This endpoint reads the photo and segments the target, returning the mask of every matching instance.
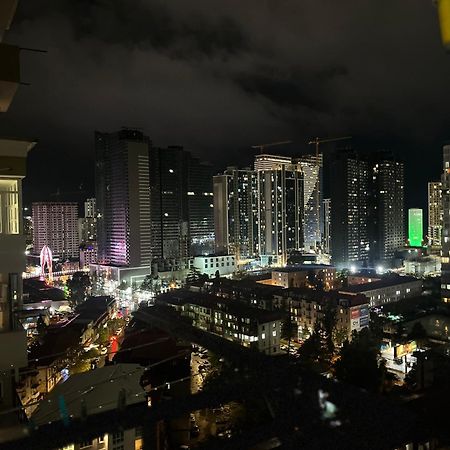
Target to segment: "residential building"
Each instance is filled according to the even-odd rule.
[[[88,198],[84,203],[84,217],[96,218],[97,214],[96,203],[96,199],[94,198]]]
[[[180,146],[170,146],[166,148],[152,148],[150,152],[150,170],[149,177],[151,205],[152,252],[154,258],[186,260],[190,255],[209,253],[213,250],[214,223],[213,218],[213,201],[212,168],[194,157]]]
[[[203,255],[213,253],[215,250],[214,240],[213,187],[213,170],[211,165],[203,162],[191,155],[188,159],[187,188],[187,199],[189,231],[190,247],[189,256]]]
[[[78,223],[79,229],[79,242],[82,243],[92,242],[97,240],[97,221],[96,202],[95,198],[90,198],[85,201],[84,206],[84,217],[79,219]]]
[[[289,252],[302,249],[304,244],[303,227],[303,171],[300,163],[295,162],[289,157],[262,154],[256,156],[254,167],[256,172],[258,193],[257,206],[258,242],[259,254],[264,265],[286,265]]]
[[[237,342],[243,346],[253,348],[270,355],[280,353],[281,326],[284,316],[280,312],[272,311],[267,311],[257,308],[250,307],[241,302],[222,298],[214,295],[183,290],[176,290],[158,296],[157,303],[171,305],[180,311],[181,315],[188,317],[192,320],[193,325],[199,328],[219,335],[229,340]]]
[[[97,244],[94,240],[94,242],[82,243],[79,249],[80,269],[84,269],[89,268],[91,264],[98,264],[98,249]]]
[[[25,236],[23,232],[22,209],[22,181],[26,174],[26,160],[28,152],[34,147],[35,143],[27,140],[0,138],[0,165],[3,169],[0,173],[0,335],[0,354],[2,355],[0,365],[0,425],[13,426],[8,420],[13,418],[2,412],[16,406],[17,400],[14,394],[14,384],[18,377],[19,368],[26,367],[27,363],[27,344],[25,331],[17,319],[16,315],[17,311],[22,309],[22,274],[25,270]],[[0,55],[1,67],[3,62]]]
[[[271,285],[280,286],[285,288],[298,287],[298,288],[302,287],[321,288],[325,290],[333,289],[336,281],[336,268],[332,266],[320,265],[304,265],[300,266],[288,266],[284,268],[277,269],[272,271]]]
[[[220,277],[229,276],[236,271],[236,257],[233,255],[207,255],[205,256],[197,256],[193,258],[193,267],[199,271],[203,274],[206,274],[210,277],[214,277],[218,271]]]
[[[372,266],[380,265],[391,266],[396,251],[405,245],[405,237],[404,226],[405,220],[404,197],[404,163],[395,158],[392,152],[381,151],[373,154],[369,157],[370,197],[368,208],[368,226],[370,247],[369,258]]]
[[[116,133],[95,133],[96,170],[95,174],[96,194],[97,222],[98,258],[102,264],[137,267],[150,265],[152,258],[152,247],[149,180],[149,153],[151,146],[151,140],[139,130],[124,128]]]
[[[322,206],[323,200],[322,183],[323,169],[323,155],[305,155],[300,157],[296,160],[302,169],[303,175],[303,203],[302,207],[303,211],[303,246],[305,250],[318,250],[322,244],[323,222]]]
[[[422,280],[409,276],[388,275],[379,280],[370,282],[366,284],[354,284],[340,289],[340,292],[344,294],[354,295],[363,294],[370,300],[370,306],[373,307],[380,306],[384,304],[398,301],[405,298],[410,298],[420,296],[422,293]]]
[[[87,372],[74,375],[69,378],[63,383],[59,384],[47,397],[47,401],[40,403],[38,408],[31,417],[36,426],[41,426],[50,422],[61,422],[61,415],[59,409],[53,406],[58,403],[59,399],[64,398],[68,416],[76,420],[80,420],[84,413],[91,417],[95,415],[106,415],[117,409],[119,404],[124,404],[123,408],[131,407],[135,410],[140,404],[143,408],[147,408],[147,395],[141,384],[141,380],[145,369],[138,364],[115,364],[117,365],[106,366]],[[112,433],[100,434],[100,436],[71,444],[68,448],[76,450],[90,448],[99,449],[126,450],[143,450],[142,424],[138,419],[133,422],[134,427],[119,429]]]
[[[435,276],[440,275],[441,269],[441,258],[436,255],[430,255],[428,256],[417,256],[408,258],[404,261],[405,273],[417,277],[422,278],[426,276]]]
[[[329,292],[323,292],[308,289],[296,288],[290,288],[277,295],[282,297],[284,303],[290,312],[291,320],[295,323],[298,328],[298,339],[303,340],[308,338],[317,326],[322,327],[322,323],[328,310],[335,314],[336,325],[335,332],[333,337],[336,344],[342,344],[346,339],[350,339],[353,331],[359,331],[369,325],[369,299],[363,295],[350,295],[339,293],[335,291]]]
[[[331,164],[332,173],[336,174],[331,180],[331,239],[332,261],[334,265],[340,268],[344,267],[361,266],[368,262],[369,252],[368,219],[368,163],[359,157],[355,151],[345,151],[336,155]]]
[[[443,216],[442,238],[441,267],[441,292],[442,300],[447,303],[450,302],[450,144],[448,144],[443,146],[443,172],[441,180],[442,182],[442,194]]]
[[[32,204],[33,230],[33,252],[38,256],[44,246],[48,246],[51,250],[54,257],[62,259],[75,258],[79,257],[78,211],[78,204],[73,202],[40,202]]]
[[[221,175],[214,176],[214,207],[215,241],[216,253],[235,254],[238,261],[256,257],[259,253],[258,240],[257,200],[258,196],[256,172],[248,168],[244,169],[230,167]]]
[[[440,181],[428,182],[428,243],[432,253],[439,254],[442,247],[442,238],[443,216],[442,191],[442,182]]]
[[[324,225],[323,240],[322,244],[323,252],[328,255],[331,254],[331,199],[328,198],[323,200],[323,205]]]

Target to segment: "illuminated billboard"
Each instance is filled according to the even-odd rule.
[[[404,344],[400,344],[394,347],[394,357],[396,358],[400,358],[417,350],[417,345],[416,341],[411,341],[411,342]]]

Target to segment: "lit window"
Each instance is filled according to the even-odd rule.
[[[17,180],[0,180],[0,234],[19,234],[19,201],[18,184]]]
[[[262,333],[261,335],[261,339],[265,339],[265,333]]]

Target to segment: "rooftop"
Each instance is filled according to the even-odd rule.
[[[348,294],[337,291],[319,291],[315,289],[303,288],[288,288],[283,291],[283,296],[294,299],[305,300],[322,304],[329,302],[333,302],[337,304],[342,300],[348,301],[350,307],[358,306],[369,303],[369,299],[363,294],[357,295]]]
[[[180,305],[192,304],[216,310],[222,310],[238,316],[253,319],[260,323],[268,322],[276,320],[282,320],[284,316],[282,313],[265,310],[251,307],[237,300],[229,299],[205,293],[197,292],[193,292],[182,289],[168,292],[159,296],[158,299],[160,303],[164,303]]]
[[[40,403],[38,408],[32,417],[34,424],[40,425],[61,420],[61,398],[64,398],[64,405],[67,410],[67,416],[80,419],[83,409],[89,415],[117,409],[120,392],[125,392],[124,404],[129,405],[146,402],[145,392],[139,383],[144,372],[144,368],[136,364],[119,364],[100,368],[71,376],[63,383],[57,385],[44,401]]]
[[[413,282],[420,282],[420,280],[414,277],[410,276],[389,275],[383,278],[378,281],[374,281],[370,283],[358,284],[349,286],[341,289],[341,293],[363,293],[369,291],[405,284]]]
[[[329,270],[335,270],[335,267],[330,265],[320,264],[298,264],[300,265],[295,265],[287,266],[283,268],[277,268],[272,270],[272,272],[280,272],[285,273],[300,272],[314,270],[328,269]]]

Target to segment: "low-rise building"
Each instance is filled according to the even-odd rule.
[[[339,344],[350,338],[353,331],[359,331],[369,325],[369,299],[363,295],[350,295],[342,294],[336,291],[329,292],[298,288],[292,288],[282,292],[283,302],[290,312],[291,320],[298,326],[298,339],[305,339],[309,337],[317,325],[321,325],[326,313],[327,308],[334,312],[336,321],[334,341]]]
[[[219,297],[210,294],[181,290],[165,293],[158,297],[157,302],[175,307],[182,315],[190,318],[194,326],[219,335],[225,338],[239,343],[244,346],[254,348],[267,354],[276,354],[280,352],[281,325],[285,314],[251,307],[239,301]]]
[[[87,243],[81,243],[79,251],[80,251],[79,255],[80,261],[80,269],[88,269],[91,264],[97,264],[98,260],[98,247],[96,242],[89,242]]]
[[[214,277],[216,275],[217,271],[221,277],[228,276],[236,271],[236,261],[234,255],[207,255],[205,256],[198,256],[194,257],[193,262],[193,267],[203,273],[210,277]]]
[[[325,265],[306,265],[298,265],[288,266],[284,268],[277,269],[272,271],[271,284],[286,288],[297,287],[295,288],[310,287],[314,288],[319,286],[326,290],[334,289],[336,278],[336,267]]]
[[[147,395],[141,384],[141,380],[144,373],[144,368],[136,364],[118,364],[111,366],[107,366],[70,377],[66,382],[59,385],[50,395],[46,397],[47,401],[40,403],[38,408],[32,416],[32,421],[38,426],[62,420],[60,408],[56,407],[63,397],[68,419],[79,420],[84,414],[88,416],[112,413],[123,402],[124,408],[147,404]],[[92,448],[106,450],[110,449],[139,450],[143,449],[142,427],[137,426],[118,430],[113,433],[102,434],[94,439],[87,439],[82,442],[75,442],[67,447],[75,450]]]
[[[353,295],[364,294],[370,301],[370,307],[379,306],[384,304],[398,301],[405,298],[415,297],[421,295],[422,291],[422,281],[414,277],[408,276],[400,276],[391,274],[391,275],[385,276],[379,280],[370,283],[353,285],[343,288],[339,291],[343,294]]]

